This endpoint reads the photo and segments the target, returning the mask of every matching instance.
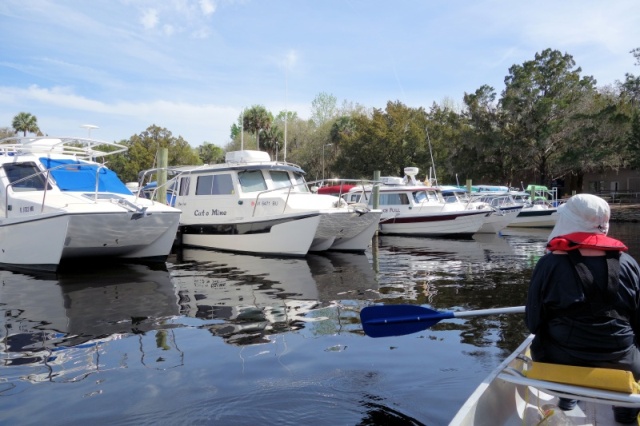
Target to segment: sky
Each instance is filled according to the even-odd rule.
[[[510,67],[534,60],[537,53],[549,48],[571,55],[584,76],[593,76],[600,88],[624,80],[625,73],[640,74],[631,50],[640,46],[640,5],[637,0],[544,0],[536,1],[498,0],[118,0],[0,0],[0,127],[11,127],[13,116],[24,111],[36,116],[41,131],[50,136],[85,136],[112,141],[126,140],[153,125],[163,127],[197,147],[206,142],[223,147],[230,141],[230,130],[244,109],[260,104],[275,115],[282,111],[295,111],[301,119],[310,119],[313,100],[321,93],[335,97],[339,106],[346,103],[384,109],[388,101],[427,109],[434,103],[451,102],[461,108],[464,93],[472,93],[486,83],[501,94]]]

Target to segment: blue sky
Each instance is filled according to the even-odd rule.
[[[198,146],[206,141],[223,146],[229,141],[230,128],[243,109],[259,103],[275,114],[283,110],[296,111],[301,118],[309,118],[312,100],[323,91],[336,97],[340,106],[344,101],[383,109],[388,101],[399,101],[414,108],[448,100],[462,106],[462,97],[487,83],[501,93],[510,66],[534,59],[535,54],[549,47],[571,55],[584,74],[593,76],[601,87],[624,79],[624,73],[640,74],[630,50],[640,46],[640,6],[637,0],[545,0],[530,2],[511,0],[399,0],[395,1],[359,0],[1,0],[0,5],[0,127],[10,127],[13,116],[22,111],[35,115],[43,132],[52,136],[87,136],[86,124],[99,126],[90,133],[95,138],[118,141],[139,133],[154,123]]]

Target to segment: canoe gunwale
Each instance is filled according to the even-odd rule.
[[[555,396],[581,400],[604,404],[636,408],[640,408],[640,394],[629,394],[620,392],[610,391],[586,387],[527,378],[520,372],[512,368],[506,368],[503,372],[497,375],[497,378],[518,385],[531,386],[541,391]]]

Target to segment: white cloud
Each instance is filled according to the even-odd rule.
[[[175,32],[175,28],[171,25],[169,24],[165,24],[163,27],[163,33],[168,36],[172,36]]]
[[[206,16],[209,16],[216,12],[216,5],[213,1],[209,0],[200,0],[199,2],[202,13]]]
[[[142,16],[140,20],[144,28],[148,30],[154,29],[157,25],[159,21],[158,15],[158,11],[155,9],[148,9],[142,12]]]

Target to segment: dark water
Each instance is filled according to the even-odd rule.
[[[532,230],[458,241],[421,238],[379,237],[364,255],[341,254],[311,255],[304,259],[270,259],[190,249],[172,256],[166,267],[153,269],[142,265],[78,265],[53,277],[37,277],[0,270],[0,424],[90,424],[245,425],[268,424],[368,425],[411,424],[445,425],[476,386],[527,334],[521,314],[475,317],[443,321],[429,329],[409,335],[374,339],[364,335],[359,320],[359,309],[372,303],[395,302],[427,305],[438,310],[491,308],[524,305],[529,274],[543,250],[548,232]],[[609,234],[626,242],[637,259],[640,252],[640,224],[613,224]]]

